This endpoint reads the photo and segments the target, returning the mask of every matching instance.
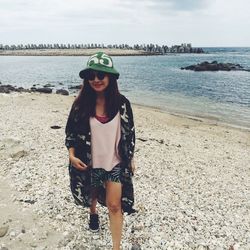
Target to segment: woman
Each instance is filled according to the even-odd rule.
[[[72,106],[68,119],[66,127],[66,137],[65,144],[69,151],[69,169],[71,189],[76,204],[90,208],[90,216],[89,227],[91,231],[99,231],[99,217],[96,208],[97,201],[101,204],[107,206],[109,211],[110,227],[113,243],[113,249],[120,249],[120,244],[122,232],[123,216],[123,212],[132,213],[136,211],[133,208],[134,200],[132,178],[134,169],[133,158],[135,142],[135,134],[132,109],[127,98],[119,93],[117,83],[119,76],[119,72],[114,68],[112,58],[102,52],[99,52],[89,58],[86,68],[79,73],[80,77],[84,79],[82,87]]]

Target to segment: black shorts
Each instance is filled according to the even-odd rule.
[[[91,171],[91,185],[92,187],[96,187],[103,186],[106,181],[121,183],[121,165],[119,164],[117,164],[111,171],[107,171],[101,168],[92,168]]]

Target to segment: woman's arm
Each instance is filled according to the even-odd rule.
[[[69,160],[70,160],[75,157],[75,148],[72,147],[68,149],[69,153]]]

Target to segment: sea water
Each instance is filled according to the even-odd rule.
[[[240,71],[196,72],[185,70],[179,68],[205,61],[211,62],[216,61],[225,63],[229,62],[239,64],[247,68],[250,68],[250,48],[203,48],[208,53],[202,54],[172,54],[161,56],[128,56],[112,57],[116,68],[120,73],[120,77],[118,81],[120,92],[129,98],[133,103],[155,107],[170,112],[200,117],[206,117],[214,120],[231,124],[250,128],[250,72]],[[0,56],[0,82],[3,84],[10,84],[27,88],[31,88],[35,83],[38,87],[49,83],[55,86],[55,89],[61,88],[68,89],[69,86],[73,86],[81,84],[81,80],[78,75],[80,70],[85,67],[88,57],[66,57],[62,56],[58,57],[46,56]]]

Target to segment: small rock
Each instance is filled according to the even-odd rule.
[[[17,160],[23,157],[28,155],[28,152],[24,150],[19,150],[21,151],[14,152],[10,155],[12,158]]]
[[[30,243],[30,246],[34,248],[38,247],[36,246],[38,245],[34,243]]]
[[[42,233],[40,237],[41,240],[44,240],[48,238],[48,232],[46,231]]]
[[[133,243],[131,250],[141,250],[141,246],[137,243],[135,243],[134,245]]]
[[[70,232],[66,231],[62,233],[64,234],[63,235],[64,237],[69,235],[69,233]]]
[[[43,86],[44,88],[55,87],[54,85],[50,84],[46,84]]]
[[[196,250],[209,250],[209,247],[204,245],[200,245],[196,247]]]
[[[67,95],[69,95],[69,92],[68,91],[63,89],[58,89],[60,90],[56,90],[56,94]]]
[[[6,247],[1,247],[0,250],[8,250],[8,248]]]
[[[136,138],[139,140],[143,142],[147,141],[147,139],[140,138]]]
[[[21,200],[19,201],[24,202],[29,204],[33,204],[37,201],[35,200],[25,199],[27,200]]]
[[[2,236],[6,235],[7,231],[8,233],[9,226],[7,225],[5,226],[0,227],[0,237],[4,237]]]
[[[16,235],[17,234],[13,231],[10,232],[10,237],[15,237]]]
[[[61,220],[63,219],[63,216],[60,214],[59,213],[56,217],[56,219]]]
[[[94,235],[91,237],[95,240],[99,239],[99,235]]]
[[[132,227],[133,232],[134,231],[138,230],[136,231],[138,231],[142,230],[144,226],[141,224],[139,224]]]
[[[60,129],[62,127],[55,125],[53,126],[49,127],[51,128],[54,129]]]
[[[50,94],[51,92],[52,94],[52,89],[50,88],[37,88],[35,91],[37,92]]]
[[[33,86],[33,87],[30,88],[31,92],[35,92],[37,89],[37,88]]]

